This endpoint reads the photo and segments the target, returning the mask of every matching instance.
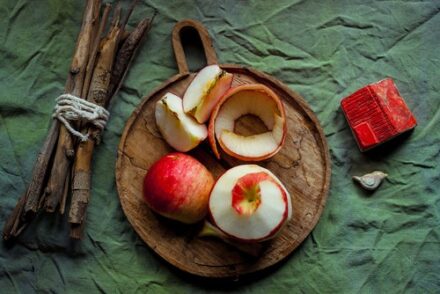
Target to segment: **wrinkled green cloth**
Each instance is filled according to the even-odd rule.
[[[96,150],[93,163],[93,191],[88,216],[86,237],[79,243],[70,243],[65,219],[48,215],[39,218],[18,240],[14,246],[0,245],[0,292],[132,293],[204,292],[208,290],[262,293],[401,293],[440,293],[440,82],[440,1],[261,1],[174,1],[144,0],[139,3],[130,21],[131,26],[157,9],[159,13],[119,93],[111,105],[111,117],[101,145]],[[220,61],[250,66],[273,75],[301,94],[318,116],[327,137],[332,163],[331,189],[325,209],[315,230],[285,262],[273,270],[236,282],[218,283],[186,275],[175,269],[149,249],[132,229],[122,211],[117,195],[114,172],[117,146],[126,121],[143,96],[177,72],[170,36],[173,25],[183,18],[194,18],[204,23],[211,35]],[[81,20],[84,2],[80,1],[46,0],[0,0],[0,223],[1,227],[29,181],[34,161],[47,132],[55,97],[62,93]],[[410,135],[394,140],[382,148],[366,154],[360,153],[339,106],[340,100],[364,85],[388,77],[392,77],[418,121],[418,126]],[[374,194],[367,193],[352,182],[351,176],[373,171],[384,170],[390,176]],[[125,8],[129,1],[122,1]]]

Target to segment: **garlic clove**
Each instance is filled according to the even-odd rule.
[[[362,176],[352,176],[353,180],[359,183],[361,187],[362,187],[367,190],[372,191],[376,190],[383,181],[388,175],[387,174],[380,171],[374,171],[374,172],[366,174]]]

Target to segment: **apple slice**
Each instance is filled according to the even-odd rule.
[[[217,181],[212,190],[209,201],[209,211],[213,222],[218,229],[228,236],[243,242],[257,242],[267,240],[275,237],[291,217],[292,211],[290,195],[279,179],[268,170],[256,165],[241,165],[230,169],[223,174]]]
[[[220,68],[218,65],[209,65],[201,70],[196,76],[188,87],[183,98],[183,106],[184,112],[193,116],[199,123],[203,123],[208,120],[213,108],[224,94],[231,86],[233,75],[228,73]]]
[[[263,244],[247,242],[239,242],[235,239],[231,238],[224,233],[215,226],[210,223],[210,222],[205,220],[204,224],[201,230],[198,234],[199,237],[214,237],[218,238],[226,243],[231,245],[237,249],[251,256],[256,257],[261,256],[262,252],[263,252],[264,248]]]
[[[226,93],[213,110],[208,129],[209,141],[215,155],[219,160],[220,156],[217,146],[217,140],[221,148],[229,155],[244,161],[260,161],[274,156],[281,148],[285,140],[287,130],[285,113],[283,104],[277,95],[267,87],[261,84],[247,84],[232,88]],[[235,121],[246,114],[251,114],[260,118],[269,131],[262,133],[249,136],[244,136],[234,132],[235,125]]]
[[[207,129],[205,125],[199,124],[191,117],[184,113],[183,111],[181,98],[171,93],[167,93],[156,103],[155,114],[156,124],[167,143],[177,150],[183,152],[189,151],[194,148],[207,137]]]

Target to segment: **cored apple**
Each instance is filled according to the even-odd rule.
[[[205,125],[197,123],[194,119],[183,112],[182,102],[181,98],[171,93],[167,93],[156,103],[155,114],[156,124],[166,142],[178,151],[185,152],[194,148],[207,137],[207,129]]]
[[[144,198],[149,207],[154,211],[163,216],[188,224],[197,222],[203,219],[207,213],[208,207],[209,195],[214,183],[214,178],[204,165],[194,158],[188,155],[181,153],[171,153],[166,155],[153,164],[146,174],[144,181]]]
[[[223,70],[217,65],[209,65],[200,71],[189,85],[183,97],[183,108],[186,113],[193,116],[199,123],[203,123],[207,121],[215,105],[230,87],[233,79],[233,75]]]
[[[220,154],[217,148],[217,141],[222,149],[229,155],[244,161],[258,161],[270,158],[276,154],[281,148],[284,143],[287,131],[286,118],[284,107],[278,96],[270,89],[264,85],[260,84],[246,84],[232,88],[226,93],[215,107],[211,115],[208,131],[209,141],[215,155],[220,159]],[[241,117],[248,114],[254,115],[260,118],[269,131],[258,134],[247,136],[242,135],[235,132],[235,121]]]
[[[226,171],[217,181],[212,190],[209,201],[209,209],[211,218],[215,226],[225,234],[230,237],[243,242],[257,242],[267,240],[276,236],[291,217],[292,213],[292,207],[290,195],[287,190],[278,178],[268,170],[256,165],[240,165]]]

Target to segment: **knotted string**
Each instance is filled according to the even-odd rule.
[[[102,131],[104,129],[109,117],[109,112],[105,108],[70,94],[63,94],[56,98],[56,104],[54,110],[53,117],[56,118],[63,123],[67,130],[73,135],[77,136],[83,141],[87,141],[89,134],[83,134],[72,127],[70,123],[72,121],[76,121],[83,120],[91,123]]]

